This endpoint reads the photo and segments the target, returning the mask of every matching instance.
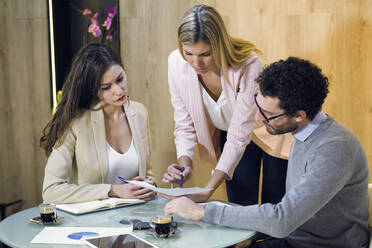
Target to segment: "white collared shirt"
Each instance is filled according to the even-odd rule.
[[[323,111],[319,111],[315,116],[313,120],[311,121],[305,126],[293,135],[297,140],[304,142],[311,134],[320,124],[321,122],[327,118],[327,116]]]

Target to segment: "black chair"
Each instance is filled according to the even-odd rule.
[[[20,199],[9,203],[0,203],[1,220],[5,219],[6,215],[6,208],[13,205],[20,203],[23,203],[23,200]],[[0,248],[8,248],[10,247],[6,245],[1,242],[0,243]]]
[[[21,199],[8,203],[0,203],[0,204],[1,220],[5,219],[6,215],[6,208],[13,205],[20,203],[23,203],[23,200]]]

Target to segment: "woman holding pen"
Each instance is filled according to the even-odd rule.
[[[174,110],[175,127],[174,131],[178,162],[170,165],[163,177],[163,182],[172,183],[179,183],[182,175],[184,181],[189,179],[194,169],[192,160],[194,146],[198,143],[201,162],[211,164],[214,169],[210,179],[205,187],[216,189],[226,179],[226,187],[229,201],[243,205],[256,204],[258,200],[259,179],[261,159],[264,163],[264,187],[268,193],[263,192],[263,202],[279,202],[285,191],[285,179],[287,164],[286,160],[273,157],[267,154],[251,140],[255,122],[256,107],[254,101],[254,96],[257,87],[255,81],[261,69],[261,65],[259,57],[260,51],[251,43],[242,39],[231,37],[227,32],[222,18],[214,8],[204,5],[197,5],[187,11],[178,29],[178,49],[169,54],[168,63],[168,77],[172,103]],[[203,194],[190,196],[197,201],[206,201],[214,191]],[[271,181],[265,181],[265,172],[272,174]]]
[[[155,196],[155,192],[130,184],[124,184],[119,180],[118,176],[133,180],[145,180],[154,185],[153,180],[147,179],[146,174],[151,173],[148,130],[148,116],[146,108],[140,103],[133,101],[129,101],[127,79],[120,56],[110,48],[99,44],[90,44],[80,50],[74,58],[70,70],[63,87],[61,100],[52,118],[44,129],[40,142],[48,157],[43,186],[43,196],[44,202],[57,203],[73,203],[104,199],[109,197],[130,198],[149,200]]]

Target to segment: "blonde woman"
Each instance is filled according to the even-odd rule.
[[[221,16],[214,8],[204,5],[197,5],[187,11],[178,29],[178,49],[169,54],[168,63],[168,77],[172,103],[174,110],[175,127],[174,131],[178,162],[171,164],[163,177],[163,182],[172,183],[179,183],[182,175],[185,182],[193,173],[193,150],[195,145],[199,144],[199,152],[202,163],[211,164],[214,169],[211,177],[206,186],[215,189],[225,180],[228,197],[229,201],[244,205],[256,204],[258,200],[258,192],[261,160],[264,164],[264,181],[262,201],[275,203],[280,201],[285,192],[285,180],[287,165],[287,160],[276,158],[267,154],[251,140],[252,132],[255,126],[255,114],[257,110],[255,105],[254,98],[257,88],[255,80],[261,69],[261,65],[259,57],[260,51],[251,43],[242,39],[232,37],[228,34]],[[192,197],[197,201],[206,201],[211,195],[213,191]],[[268,180],[265,176],[270,173]]]

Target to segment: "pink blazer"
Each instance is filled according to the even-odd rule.
[[[220,157],[217,162],[216,150],[213,144],[212,139],[215,132],[215,128],[210,122],[205,113],[200,84],[196,73],[193,69],[183,58],[178,49],[170,54],[168,58],[168,78],[172,104],[174,109],[175,130],[174,131],[177,154],[178,159],[182,154],[192,158],[194,146],[198,143],[199,147],[200,158],[204,162],[210,162],[215,168],[225,172],[231,180],[235,168],[240,160],[248,143],[251,141],[252,131],[256,124],[255,120],[256,108],[254,101],[254,95],[257,90],[257,85],[254,80],[258,75],[261,69],[261,64],[258,56],[253,56],[249,59],[239,68],[229,68],[228,73],[232,88],[226,79],[221,75],[221,82],[223,91],[231,111],[233,114],[227,134],[227,139]]]

